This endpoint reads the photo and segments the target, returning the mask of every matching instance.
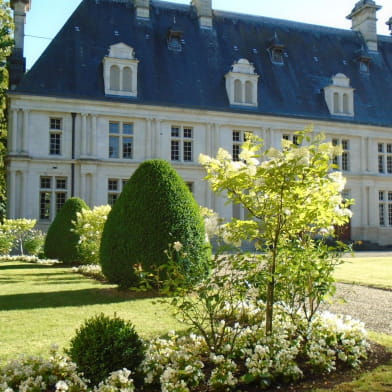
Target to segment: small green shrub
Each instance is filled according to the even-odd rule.
[[[89,208],[83,200],[77,197],[68,199],[64,205],[57,214],[49,228],[45,241],[44,248],[44,253],[47,258],[57,259],[66,264],[78,264],[83,258],[79,243],[80,238],[78,234],[74,232],[74,222],[77,218],[77,213]]]
[[[187,186],[180,176],[168,162],[157,159],[143,162],[138,168],[126,184],[119,198],[114,205],[107,219],[102,236],[100,252],[100,261],[103,273],[111,283],[115,283],[124,288],[130,287],[138,283],[138,277],[134,270],[136,265],[145,273],[154,273],[162,266],[168,263],[167,251],[173,243],[181,243],[182,255],[186,254],[186,258],[179,258],[175,260],[179,266],[186,283],[193,283],[198,281],[206,275],[210,251],[207,245],[203,220],[198,206]]]
[[[30,255],[40,255],[43,250],[43,248],[45,240],[45,236],[40,230],[32,229],[26,233],[26,234],[25,238],[23,242],[23,247],[25,254]]]
[[[100,314],[85,321],[71,341],[70,348],[66,351],[73,361],[77,364],[79,370],[95,385],[108,377],[111,372],[124,368],[130,369],[136,382],[141,379],[138,376],[137,370],[144,358],[144,345],[131,323],[115,316],[111,317]]]

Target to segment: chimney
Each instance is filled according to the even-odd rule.
[[[14,12],[14,26],[15,24],[14,38],[15,44],[11,56],[8,58],[10,79],[9,83],[11,89],[15,89],[19,83],[23,76],[26,70],[26,61],[24,57],[24,27],[26,19],[26,13],[30,10],[31,4],[31,0],[11,0],[11,7]]]
[[[376,12],[383,7],[378,5],[372,0],[359,0],[356,4],[347,19],[352,20],[352,30],[360,32],[367,45],[368,50],[373,51],[378,51],[377,40],[377,23]]]
[[[148,0],[135,0],[134,4],[136,12],[136,17],[138,18],[149,19],[150,5],[150,1]]]
[[[212,1],[210,0],[192,0],[192,5],[196,8],[199,19],[199,21],[200,27],[205,28],[212,28]]]

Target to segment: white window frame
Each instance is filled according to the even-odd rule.
[[[63,123],[63,119],[60,117],[50,117],[49,120],[49,155],[60,156],[62,155],[62,145]],[[53,149],[52,146],[53,148],[53,143],[54,143],[58,145],[58,149],[55,145]]]
[[[134,122],[124,121],[110,120],[108,123],[108,155],[109,159],[117,159],[130,160],[134,159]],[[117,140],[117,154],[111,153],[112,140]],[[125,147],[127,142],[131,144],[130,153]],[[113,128],[112,125],[118,125],[118,132],[113,132]],[[129,127],[130,129],[130,133],[124,130]]]
[[[331,143],[335,146],[340,146],[342,150],[342,154],[333,158],[333,162],[338,168],[340,170],[347,172],[351,170],[351,164],[350,143],[350,139],[337,137],[339,138],[333,138]]]
[[[194,129],[192,126],[188,126],[172,125],[170,129],[171,134],[170,145],[170,158],[172,162],[190,163],[194,161]],[[177,148],[174,147],[177,146]]]
[[[392,192],[390,189],[389,191],[385,190],[380,190],[378,191],[379,211],[379,226],[382,227],[392,227]]]
[[[43,175],[39,177],[39,221],[45,221],[49,222],[53,220],[59,210],[64,204],[68,197],[68,178],[65,176],[53,176]],[[49,185],[47,187],[43,182],[43,180],[49,181]],[[45,209],[48,211],[43,213],[43,209]],[[60,185],[63,181],[65,186]],[[43,202],[47,205],[48,206],[43,206]],[[42,199],[46,195],[46,200]],[[64,200],[60,201],[60,196]]]
[[[121,193],[125,185],[128,180],[126,179],[111,177],[107,179],[107,203],[111,206],[113,206],[116,201]]]
[[[378,173],[380,174],[391,175],[392,173],[392,142],[378,142],[377,145]]]

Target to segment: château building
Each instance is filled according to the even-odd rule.
[[[212,10],[211,0],[192,0],[190,4],[183,5],[157,0],[83,0],[33,67],[26,74],[23,53],[24,22],[32,0],[11,0],[16,27],[16,47],[10,59],[11,85],[9,93],[8,214],[10,218],[24,217],[37,219],[41,228],[46,228],[66,199],[72,196],[82,197],[90,206],[114,203],[124,184],[141,162],[153,158],[167,159],[185,180],[199,204],[212,208],[224,217],[243,217],[243,211],[211,192],[198,158],[200,153],[215,155],[219,147],[226,148],[236,160],[246,131],[262,137],[267,145],[279,148],[283,137],[296,142],[295,132],[310,126],[317,132],[323,131],[329,141],[342,146],[343,154],[335,160],[347,179],[345,195],[355,199],[350,227],[346,234],[354,240],[372,241],[384,245],[392,243],[392,37],[377,34],[377,12],[380,7],[372,0],[359,0],[347,17],[352,21],[351,31],[284,20]]]

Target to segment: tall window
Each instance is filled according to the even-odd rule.
[[[40,209],[39,214],[40,220],[46,220],[50,221],[57,213],[62,207],[66,201],[67,197],[67,177],[62,177],[40,176],[40,196],[39,200],[40,204],[39,209]]]
[[[232,155],[233,161],[238,161],[240,160],[239,156],[241,151],[241,146],[244,141],[244,132],[240,130],[233,130],[232,135],[232,143],[233,141],[232,148]]]
[[[133,159],[133,138],[134,134],[133,129],[133,123],[109,122],[109,158]]]
[[[171,126],[171,161],[178,161],[189,162],[193,161],[193,128],[189,127]]]
[[[60,118],[50,118],[49,123],[50,128],[49,137],[49,154],[52,155],[61,155],[61,148],[62,126],[62,119]]]
[[[339,156],[335,156],[333,159],[333,163],[341,170],[345,171],[349,171],[350,169],[350,144],[348,139],[332,139],[332,143],[335,147],[336,146],[340,145],[342,149],[342,154]]]
[[[113,206],[122,191],[123,188],[127,181],[128,180],[122,179],[115,179],[111,178],[109,179],[108,180],[108,204],[112,206]]]
[[[392,174],[392,143],[378,143],[378,171],[379,173],[383,173]]]
[[[392,191],[386,191],[382,190],[380,191],[379,192],[379,222],[380,226],[392,226]]]

